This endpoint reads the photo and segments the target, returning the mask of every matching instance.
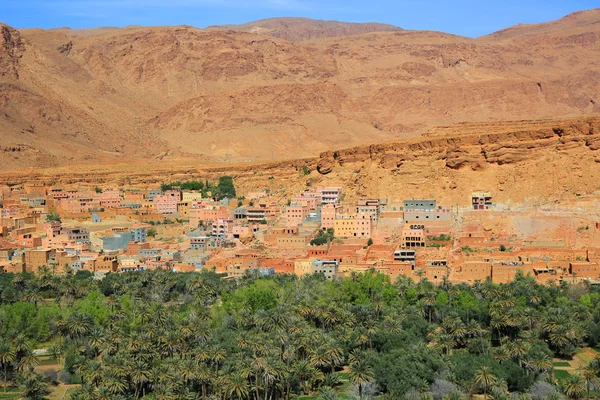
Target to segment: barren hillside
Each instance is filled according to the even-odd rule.
[[[0,170],[59,165],[195,160],[260,161],[311,157],[325,151],[415,137],[438,125],[449,126],[457,123],[571,117],[600,113],[600,13],[595,10],[569,16],[553,23],[514,28],[475,40],[436,32],[397,31],[315,39],[295,42],[263,34],[182,27],[152,27],[102,28],[83,31],[0,28]],[[292,25],[288,31],[301,36]],[[489,125],[480,128],[484,134]]]
[[[386,197],[391,199],[416,198],[437,198],[442,204],[468,206],[471,192],[477,190],[491,191],[495,200],[504,207],[535,206],[543,208],[600,193],[600,116],[570,119],[481,123],[468,123],[434,129],[423,137],[401,140],[378,145],[364,146],[325,152],[317,157],[266,163],[203,163],[196,160],[186,162],[165,160],[161,163],[140,160],[136,163],[57,167],[52,169],[6,172],[0,172],[0,184],[18,184],[28,182],[41,182],[49,185],[80,186],[87,183],[91,189],[97,186],[133,188],[155,187],[165,182],[175,181],[215,179],[224,174],[233,176],[239,193],[269,188],[283,199],[311,185],[340,186],[345,188],[346,200],[351,201],[361,197]],[[304,167],[311,171],[308,176],[303,173]]]
[[[271,36],[291,41],[300,41],[332,37],[337,37],[355,35],[375,32],[398,31],[403,29],[391,25],[375,23],[350,23],[335,21],[330,21],[314,20],[306,18],[271,18],[238,25],[228,25],[212,26],[206,29],[237,31]]]

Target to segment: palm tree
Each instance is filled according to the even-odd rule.
[[[563,393],[570,398],[575,399],[581,398],[586,391],[586,383],[585,379],[578,374],[572,374],[562,381],[561,386]]]
[[[8,342],[2,341],[0,344],[0,363],[3,367],[4,389],[5,393],[7,389],[8,377],[8,365],[13,363],[16,358],[16,351],[12,348]]]
[[[248,382],[242,375],[238,373],[230,374],[225,384],[225,390],[229,398],[241,400],[242,399],[248,397],[250,390]]]
[[[476,371],[475,380],[475,384],[483,390],[484,394],[484,398],[487,398],[487,392],[497,380],[496,376],[492,373],[489,367],[485,366],[480,368],[480,369]]]
[[[22,400],[46,400],[48,396],[51,392],[41,375],[33,372],[25,374],[21,379],[22,395]]]
[[[319,397],[318,395],[317,400],[338,400],[339,398],[338,394],[333,389],[329,388],[321,388],[319,392]]]
[[[591,389],[594,389],[598,387],[598,372],[595,368],[588,366],[589,367],[584,370],[583,376],[585,380],[586,385],[587,399],[589,400],[590,396],[590,393]]]
[[[69,336],[72,338],[80,338],[85,335],[90,331],[92,324],[91,318],[87,315],[79,312],[74,312],[70,314],[66,322],[66,326],[65,327]]]
[[[60,357],[62,353],[60,347],[56,346],[49,346],[47,350],[47,354],[53,359],[59,362],[60,362]]]
[[[359,399],[362,400],[363,398],[363,385],[364,385],[374,380],[374,373],[372,368],[367,363],[363,358],[355,358],[354,362],[350,364],[349,369],[349,378],[352,383],[358,385],[359,393]]]
[[[544,354],[540,357],[529,360],[525,362],[527,370],[531,370],[536,374],[538,374],[550,371],[553,369],[553,363],[552,359],[548,356]]]
[[[132,382],[135,386],[135,392],[134,397],[136,400],[139,396],[142,386],[148,381],[150,375],[149,370],[149,366],[145,362],[136,360],[130,373],[130,377]]]
[[[34,366],[39,364],[39,359],[36,355],[35,356],[31,350],[29,350],[19,359],[18,364],[18,369],[22,371],[23,371],[27,368],[30,368]]]

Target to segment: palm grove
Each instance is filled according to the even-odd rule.
[[[17,386],[25,399],[45,399],[56,381],[82,384],[69,395],[74,399],[288,399],[310,394],[322,399],[352,398],[413,399],[463,399],[479,393],[490,399],[507,399],[514,395],[524,399],[583,398],[595,395],[600,369],[600,359],[593,360],[588,367],[559,381],[554,379],[552,357],[569,359],[583,346],[595,347],[600,338],[600,290],[584,286],[537,285],[533,278],[518,276],[512,284],[496,285],[488,281],[472,285],[444,283],[438,287],[426,280],[417,283],[405,278],[391,284],[388,277],[371,271],[331,282],[317,275],[300,280],[290,274],[262,277],[250,274],[236,281],[224,280],[213,272],[178,274],[162,270],[137,273],[110,274],[100,282],[84,271],[57,277],[44,270],[39,276],[0,274],[0,367],[4,386]],[[43,376],[33,370],[38,361],[34,348],[44,348],[64,365],[63,370]]]

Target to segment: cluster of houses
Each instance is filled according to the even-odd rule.
[[[459,215],[496,212],[491,193],[473,192],[469,207],[461,208],[444,206],[431,199],[409,199],[398,202],[370,197],[347,203],[341,186],[312,188],[287,198],[276,197],[267,190],[249,193],[240,198],[217,201],[198,192],[173,189],[128,190],[96,187],[92,190],[68,190],[36,184],[0,187],[0,272],[39,272],[42,268],[57,273],[82,270],[91,272],[100,279],[107,273],[128,272],[163,268],[183,272],[211,269],[231,279],[253,272],[261,274],[292,273],[301,276],[319,273],[330,279],[370,270],[389,275],[392,281],[404,276],[417,280],[426,278],[437,283],[447,280],[455,282],[472,282],[488,279],[498,283],[510,281],[518,274],[531,275],[544,282],[561,280],[598,282],[600,278],[600,249],[588,248],[581,250],[555,247],[529,246],[510,237],[492,236],[480,223],[457,223]]]

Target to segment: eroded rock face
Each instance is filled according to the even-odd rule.
[[[460,170],[467,168],[476,171],[485,168],[488,164],[508,165],[538,158],[545,150],[564,151],[574,150],[587,151],[600,151],[600,117],[577,120],[566,120],[558,122],[549,121],[510,123],[464,125],[436,129],[434,135],[421,138],[384,144],[367,146],[322,153],[319,160],[320,170],[329,173],[334,165],[339,164],[338,160],[342,159],[349,164],[370,160],[387,169],[397,169],[408,160],[431,158],[444,161],[446,167],[452,170]],[[489,132],[492,128],[496,132]]]
[[[22,56],[25,50],[25,46],[18,31],[5,25],[0,24],[0,76],[10,78],[19,78],[19,73],[18,68],[19,60]]]

